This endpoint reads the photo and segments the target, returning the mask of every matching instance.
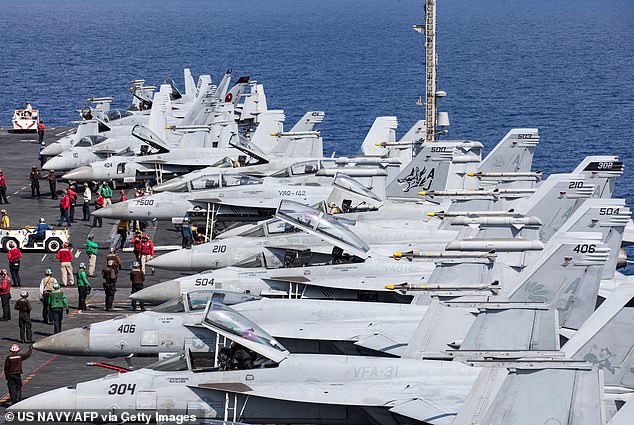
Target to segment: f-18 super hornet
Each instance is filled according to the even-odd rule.
[[[140,156],[131,151],[128,155],[116,155],[104,160],[80,167],[65,174],[64,178],[81,181],[90,180],[114,180],[135,181],[137,177],[146,178],[148,174],[162,180],[163,174],[185,173],[194,169],[214,164],[236,150],[227,146],[231,134],[237,134],[237,124],[235,120],[234,104],[225,99],[237,99],[248,82],[248,77],[242,77],[226,95],[224,99],[217,97],[222,94],[220,85],[216,90],[210,90],[202,97],[200,107],[208,103],[209,107],[200,111],[193,107],[190,113],[196,116],[197,111],[210,120],[210,125],[188,127],[184,126],[181,130],[185,132],[175,144],[156,134],[145,127],[138,125],[132,129],[132,136],[144,142],[148,149],[140,151]]]
[[[482,239],[477,247],[478,240],[462,240],[470,251],[422,252],[400,252],[394,255],[401,262],[395,262],[385,258],[368,258],[362,262],[342,254],[360,248],[351,244],[352,237],[345,237],[338,241],[331,240],[336,248],[330,252],[331,258],[322,253],[319,259],[330,258],[329,263],[313,267],[306,266],[312,258],[314,246],[307,247],[307,251],[286,249],[283,257],[275,255],[284,245],[270,245],[276,248],[271,251],[265,245],[260,247],[241,265],[251,267],[231,267],[179,278],[154,285],[136,293],[131,297],[155,304],[167,301],[189,290],[204,288],[214,288],[265,296],[296,298],[367,299],[402,301],[410,298],[391,297],[386,294],[392,290],[407,296],[433,292],[449,296],[465,292],[454,285],[445,283],[461,276],[472,276],[471,288],[464,284],[463,290],[480,288],[493,291],[500,288],[490,286],[495,282],[506,281],[516,278],[517,272],[532,264],[531,256],[524,252],[504,252],[503,239]],[[614,280],[614,268],[625,265],[621,248],[624,229],[631,213],[622,200],[604,199],[589,199],[577,209],[549,240],[558,239],[571,232],[598,232],[611,251],[602,281],[602,292],[609,293],[616,284]],[[208,262],[208,258],[221,264],[224,238],[213,243],[196,247],[192,250],[177,251],[159,258],[173,259],[173,265],[183,261],[199,247],[201,267],[213,268],[216,263]],[[283,228],[279,222],[269,222],[251,230],[252,234],[273,234]],[[460,241],[448,243],[447,248],[460,247]],[[490,249],[494,241],[500,253],[492,253]],[[319,239],[322,231],[307,229]],[[283,260],[283,268],[269,268]],[[526,228],[510,227],[519,232]],[[537,250],[533,255],[542,256]],[[424,257],[420,263],[417,257]],[[506,238],[509,246],[513,243]]]
[[[150,260],[153,267],[190,271],[201,271],[234,265],[263,264],[267,267],[283,267],[287,255],[304,253],[305,265],[332,261],[332,245],[341,247],[348,254],[364,259],[368,257],[379,258],[393,254],[387,250],[398,245],[398,240],[410,241],[407,245],[413,249],[416,245],[426,251],[465,250],[485,252],[492,250],[539,250],[543,246],[541,241],[518,238],[468,239],[453,241],[458,235],[457,229],[443,231],[422,223],[409,226],[402,219],[399,231],[393,226],[382,226],[380,220],[351,222],[328,215],[317,209],[283,199],[276,213],[290,225],[276,228],[264,223],[260,226],[241,233],[229,232],[229,237],[220,236],[218,240],[165,254]],[[584,175],[552,175],[525,204],[530,208],[528,216],[542,216],[544,223],[549,223],[540,229],[543,241],[547,240],[582,202],[583,198],[588,198],[596,193],[594,185],[586,184]],[[307,236],[296,232],[298,228],[315,236]],[[514,222],[506,220],[505,226],[514,228]],[[371,243],[373,254],[369,253],[370,247],[366,245]],[[553,204],[561,207],[553,210]],[[549,208],[540,208],[546,204]]]
[[[267,117],[271,117],[271,127],[278,126],[267,133],[263,127],[268,123],[261,120],[251,140],[241,137],[233,137],[228,144],[245,154],[236,158],[229,158],[231,162],[229,167],[224,163],[219,166],[209,167],[167,180],[153,187],[153,192],[193,190],[194,188],[207,186],[206,180],[215,176],[218,181],[221,174],[240,174],[258,177],[264,177],[274,171],[289,167],[298,162],[305,160],[307,165],[319,164],[319,159],[323,158],[323,144],[319,132],[315,129],[316,125],[323,121],[325,113],[317,111],[307,112],[288,132],[279,127],[283,121],[275,118],[284,118],[283,111],[270,111],[271,113],[259,113]],[[258,140],[266,137],[274,139],[270,141]],[[302,167],[297,164],[293,170],[298,170]],[[240,167],[235,167],[236,162]],[[270,151],[265,154],[264,150]],[[312,163],[307,162],[312,159]]]
[[[132,136],[130,127],[125,133],[117,136],[99,134],[84,136],[70,148],[51,158],[41,168],[45,170],[68,171],[98,161],[123,152],[140,152],[142,145],[140,140]],[[169,98],[170,85],[162,85],[160,91],[154,94],[153,103],[155,107],[151,109],[147,124],[147,128],[157,134],[165,134],[165,128],[166,116],[171,109]],[[82,127],[90,127],[85,123]]]
[[[270,215],[276,208],[280,197],[312,204],[326,199],[326,194],[332,186],[332,179],[312,181],[285,181],[289,176],[275,173],[269,179],[247,191],[240,187],[223,188],[174,194],[156,194],[144,199],[133,200],[123,204],[101,209],[98,214],[102,217],[122,219],[149,219],[170,220],[175,217],[183,217],[190,209],[208,210],[210,203],[216,206],[215,217],[220,220],[225,215],[236,216],[235,208],[241,208],[240,213],[256,217]],[[389,197],[419,199],[418,189],[465,188],[465,175],[478,169],[472,165],[480,163],[481,144],[474,142],[436,142],[438,146],[427,144],[399,174],[382,170],[381,164],[393,165],[389,158],[340,159],[339,165],[345,165],[355,161],[362,166],[353,168],[327,167],[317,171],[316,176],[334,176],[338,171],[358,176],[372,177],[370,185],[380,185]],[[483,161],[484,169],[493,161],[499,164],[507,164],[513,157],[521,170],[530,166],[536,138],[528,139],[535,131],[516,129],[509,132],[490,156]],[[424,170],[425,176],[415,181],[410,178],[413,170]],[[523,135],[524,144],[531,142],[527,148],[518,142]],[[253,200],[248,202],[247,196]],[[472,176],[469,180],[476,181]]]
[[[132,103],[127,110],[110,110],[110,105],[113,99],[109,97],[88,99],[95,107],[85,107],[79,112],[83,120],[78,122],[78,128],[75,133],[64,137],[45,147],[40,154],[46,157],[53,157],[74,146],[85,136],[98,136],[102,138],[106,138],[130,135],[131,128],[137,124],[145,124],[148,119],[148,112],[152,105],[155,86],[146,86],[144,80],[133,80],[131,90],[133,96]],[[185,87],[185,93],[181,94],[170,79],[170,94],[172,101],[172,112],[175,117],[182,117],[182,114],[187,112],[200,91],[211,85],[211,77],[207,75],[200,75],[197,91],[190,71],[187,67],[184,71]],[[87,133],[85,128],[83,134],[80,130],[87,123],[93,124]]]
[[[478,376],[486,368],[481,359],[490,359],[505,363],[514,358],[517,366],[523,363],[559,365],[570,369],[570,361],[561,355],[559,339],[556,334],[557,312],[530,301],[513,307],[488,306],[479,313],[465,340],[459,344],[463,361],[476,367],[457,361],[426,360],[419,348],[426,343],[424,334],[416,333],[400,358],[302,354],[291,354],[270,334],[235,310],[212,302],[199,326],[229,339],[233,344],[214,353],[199,353],[190,350],[145,368],[56,390],[24,400],[12,407],[11,411],[33,409],[79,409],[90,399],[92,409],[121,412],[148,409],[174,413],[196,413],[212,418],[241,420],[260,423],[392,423],[449,423],[465,404]],[[590,253],[581,254],[571,250],[575,261],[585,257],[594,262],[598,259]],[[509,323],[508,316],[516,319]]]
[[[233,305],[234,309],[260,325],[294,352],[316,352],[314,341],[322,341],[325,350],[341,354],[354,354],[364,347],[366,353],[400,355],[429,308],[415,300],[410,304],[392,305],[388,303],[311,300],[311,293],[318,289],[319,277],[301,293],[302,299],[267,299],[255,301],[251,294],[259,293],[255,285],[248,295],[243,289],[249,284],[244,279],[228,282],[216,277],[209,283],[202,277],[196,278],[200,289],[187,292],[149,312],[121,317],[79,329],[71,329],[37,342],[34,348],[48,352],[75,355],[126,356],[132,354],[157,354],[191,348],[200,351],[213,349],[213,343],[198,334],[193,326],[199,323],[207,302],[214,297],[228,304],[241,303]],[[596,254],[594,263],[582,258],[589,257],[573,249],[587,240],[570,240],[559,242],[526,270],[497,289],[502,291],[501,296],[489,299],[498,305],[505,300],[529,302],[531,298],[534,282],[546,282],[538,289],[542,300],[548,300],[560,293],[568,293],[566,306],[580,308],[595,304],[575,301],[581,289],[597,292],[599,273],[589,273],[594,268],[600,268],[607,257],[605,246],[592,241]],[[447,295],[451,292],[464,294],[485,292],[485,285],[469,285],[452,281],[447,273],[442,273],[446,285],[429,283],[430,293]],[[274,274],[260,278],[261,286],[270,285],[269,291],[259,290],[260,295],[281,295],[290,281],[307,282],[313,275],[293,277],[282,275],[278,277]],[[172,286],[158,285],[143,290],[163,295],[185,290],[172,281]],[[346,299],[333,289],[331,298]],[[354,279],[353,272],[343,271],[347,279]],[[573,255],[571,260],[562,262],[562,256]],[[292,298],[291,290],[287,288],[288,298]]]

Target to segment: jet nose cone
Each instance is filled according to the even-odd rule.
[[[33,411],[52,410],[56,410],[71,411],[76,409],[76,389],[65,387],[42,393],[23,400],[13,405],[6,410],[10,412],[25,411],[35,412]]]
[[[177,279],[167,281],[155,284],[128,296],[132,299],[155,305],[157,305],[180,296],[180,281]]]
[[[119,219],[126,219],[130,218],[130,215],[128,207],[128,201],[124,201],[94,211],[90,214],[99,217],[104,218]]]
[[[70,171],[62,176],[63,179],[82,181],[90,181],[94,179],[94,169],[90,166],[82,166]]]
[[[60,154],[63,150],[62,146],[60,143],[54,142],[45,147],[41,152],[41,155],[46,156],[54,156]]]
[[[192,270],[192,249],[182,249],[161,255],[150,260],[147,264],[152,267],[171,270],[186,271]]]
[[[57,170],[62,171],[60,170],[65,170],[69,167],[65,167],[65,162],[62,158],[58,156],[55,156],[51,158],[42,166],[42,170]]]
[[[40,351],[57,354],[81,356],[82,355],[90,355],[90,328],[75,328],[52,335],[34,343],[33,348]]]

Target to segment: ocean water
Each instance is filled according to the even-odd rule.
[[[154,0],[91,2],[52,0],[36,3],[5,0],[1,6],[0,34],[2,41],[0,125],[9,125],[12,111],[27,99],[43,111],[48,124],[69,125],[89,96],[115,96],[115,103],[124,108],[129,102],[129,80],[141,77],[154,84],[172,77],[182,88],[182,68],[190,67],[195,74],[211,73],[217,82],[226,68],[233,68],[234,76],[249,75],[264,84],[270,108],[285,109],[289,128],[306,110],[322,110],[327,113],[322,129],[327,153],[354,154],[376,115],[397,115],[400,135],[424,114],[415,101],[424,91],[422,38],[410,25],[423,22],[423,0],[254,0],[232,1],[202,0]],[[541,139],[533,167],[546,173],[571,171],[586,154],[618,154],[626,161],[626,172],[618,184],[617,195],[626,197],[632,205],[634,184],[631,125],[634,120],[634,2],[630,0],[454,0],[438,2],[439,88],[448,92],[439,109],[450,112],[450,137],[478,140],[489,150],[511,127],[538,127]]]

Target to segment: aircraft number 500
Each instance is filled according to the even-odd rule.
[[[578,244],[573,250],[574,252],[581,253],[594,253],[596,250],[596,245],[594,244]]]
[[[195,286],[213,286],[214,282],[214,278],[208,279],[210,278],[199,278],[195,280]]]
[[[122,325],[116,330],[120,333],[134,333],[135,331],[135,325],[133,324],[125,324],[127,325]]]
[[[124,395],[128,393],[132,395],[134,394],[136,388],[136,384],[112,384],[108,387],[110,388],[108,392],[109,395]]]
[[[212,253],[222,253],[226,252],[227,248],[225,245],[214,245],[212,249]]]
[[[154,204],[154,200],[152,199],[139,199],[135,201],[137,205],[145,205],[149,206]]]

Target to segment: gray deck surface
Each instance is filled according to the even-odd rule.
[[[44,217],[50,225],[55,225],[59,217],[58,200],[51,199],[48,182],[43,179],[40,184],[42,198],[31,198],[29,175],[32,165],[39,165],[38,156],[37,134],[14,134],[0,128],[0,167],[5,173],[10,204],[0,206],[8,211],[12,227],[37,224],[39,218]],[[60,387],[102,377],[113,372],[103,368],[86,366],[87,362],[100,361],[123,366],[127,365],[123,359],[115,360],[93,357],[76,357],[52,355],[35,351],[31,358],[24,362],[23,387],[23,398]],[[77,311],[77,288],[71,287],[63,289],[71,307],[70,315],[64,317],[62,329],[69,329],[108,319],[132,311],[127,297],[131,291],[127,273],[134,259],[132,253],[119,253],[125,265],[118,281],[114,312],[103,312],[104,296],[101,277],[91,278],[93,290],[88,299],[89,311]],[[19,296],[20,290],[29,290],[32,305],[33,337],[35,341],[50,335],[53,326],[41,323],[41,304],[39,300],[39,283],[46,268],[52,268],[54,276],[61,282],[59,264],[54,255],[43,252],[23,252],[20,274],[23,288],[12,288],[11,308]],[[76,269],[80,262],[88,261],[83,249],[87,235],[92,231],[91,222],[81,222],[81,206],[76,211],[76,221],[70,229],[70,238],[75,252],[80,251],[73,264]],[[100,253],[97,260],[97,275],[101,268],[115,233],[116,221],[104,219],[102,228],[94,228],[95,241],[100,245]],[[19,342],[17,311],[12,310],[12,321],[0,322],[0,351],[2,364],[11,344]],[[146,228],[156,245],[172,245],[180,243],[180,235],[168,225]],[[4,423],[4,411],[8,404],[8,392],[2,370],[0,373],[0,423]],[[158,282],[176,277],[181,274],[159,270],[152,276],[148,271],[146,286]],[[75,129],[48,127],[45,142],[50,143]],[[133,366],[138,367],[154,362],[155,358],[133,358]],[[0,251],[0,268],[9,268],[6,253]],[[61,191],[68,184],[58,180],[57,190]],[[128,195],[132,198],[133,190],[127,189]],[[28,345],[22,344],[22,349],[27,351]]]

